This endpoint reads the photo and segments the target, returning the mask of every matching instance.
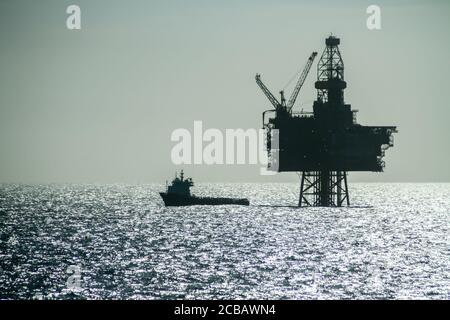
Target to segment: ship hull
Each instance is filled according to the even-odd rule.
[[[249,205],[248,199],[230,198],[201,197],[191,196],[186,196],[170,193],[161,193],[160,194],[164,202],[165,206],[181,206],[204,205]]]

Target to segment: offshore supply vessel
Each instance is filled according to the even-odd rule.
[[[159,192],[164,202],[165,206],[180,206],[203,205],[249,205],[249,200],[244,198],[232,198],[210,197],[198,197],[190,194],[190,189],[194,184],[192,178],[184,179],[184,175],[183,170],[181,170],[180,177],[176,176],[171,185],[167,186],[166,192]]]

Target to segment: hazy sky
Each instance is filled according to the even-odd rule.
[[[46,183],[50,182],[127,183],[165,182],[178,168],[171,163],[170,151],[174,144],[169,137],[175,128],[193,129],[193,120],[202,120],[206,128],[261,128],[261,111],[268,109],[268,102],[254,82],[255,72],[261,72],[264,82],[276,93],[304,65],[311,51],[323,52],[325,38],[331,33],[340,37],[347,84],[344,100],[358,110],[358,122],[365,125],[398,125],[399,133],[395,135],[395,147],[387,151],[385,173],[351,173],[350,181],[450,181],[450,106],[448,98],[450,67],[450,1],[234,1],[46,1],[1,0],[0,9],[0,182]],[[295,181],[299,178],[293,173],[264,178],[259,175],[260,165],[244,166],[185,166],[186,171],[199,181]],[[316,72],[315,64],[297,100],[305,110],[309,110],[316,95],[313,85]],[[381,6],[382,30],[371,31],[366,28],[366,8],[370,3]],[[82,30],[66,29],[66,7],[71,4],[80,5],[82,13]]]

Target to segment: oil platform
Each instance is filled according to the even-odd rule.
[[[393,133],[397,132],[395,126],[363,126],[356,122],[356,110],[352,110],[350,104],[344,103],[344,89],[348,86],[344,80],[344,64],[339,49],[340,39],[330,35],[325,41],[326,46],[317,65],[317,80],[314,85],[317,90],[317,98],[313,104],[313,112],[296,112],[292,110],[300,90],[318,53],[312,52],[287,104],[282,90],[280,102],[263,83],[258,73],[255,80],[274,108],[263,112],[263,126],[267,131],[267,149],[269,157],[268,169],[280,172],[301,172],[299,206],[341,206],[345,203],[350,205],[347,177],[347,171],[365,171],[382,172],[385,165],[383,158],[386,150],[393,145]],[[278,144],[272,143],[272,137],[278,135]]]

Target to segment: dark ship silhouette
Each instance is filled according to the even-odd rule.
[[[244,198],[227,198],[205,197],[198,197],[190,194],[190,189],[194,184],[192,178],[184,179],[184,174],[182,169],[179,178],[176,175],[174,180],[173,180],[171,185],[167,186],[166,192],[159,192],[164,202],[165,206],[180,206],[203,205],[249,205],[249,200]]]

